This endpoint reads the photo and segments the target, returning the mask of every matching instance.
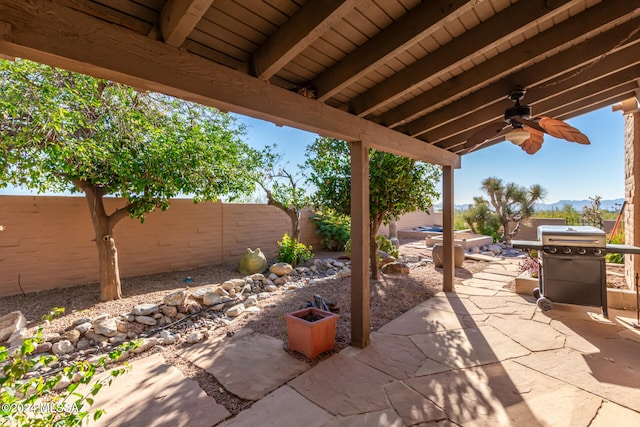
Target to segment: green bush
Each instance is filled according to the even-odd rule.
[[[312,222],[316,225],[317,229],[316,233],[321,235],[321,242],[324,247],[331,251],[339,251],[343,249],[350,237],[350,219],[349,217],[336,214],[329,211],[313,213],[310,218]]]
[[[285,262],[290,264],[294,267],[305,262],[313,257],[312,248],[311,246],[308,247],[292,238],[285,232],[281,242],[278,242],[278,256],[277,258],[279,262]]]
[[[76,391],[80,384],[88,384],[101,369],[106,369],[108,363],[119,360],[125,351],[137,347],[136,343],[125,343],[94,364],[86,361],[76,362],[51,376],[32,376],[32,372],[38,367],[47,366],[56,361],[58,357],[49,355],[33,356],[37,343],[42,342],[42,327],[38,327],[34,337],[25,339],[20,348],[10,352],[6,347],[0,346],[0,363],[4,375],[0,379],[0,417],[2,425],[12,425],[25,427],[48,426],[80,426],[90,415],[89,407],[94,403],[93,398],[105,384],[110,386],[112,379],[124,373],[128,367],[113,369],[108,377],[93,384],[87,392],[81,393]],[[70,380],[75,376],[77,381],[72,383],[62,391],[54,391],[54,387],[65,377]],[[43,320],[49,320],[65,311],[61,308],[55,308],[49,315],[43,316]],[[92,420],[98,420],[105,411],[98,409],[93,411]]]
[[[617,253],[607,253],[606,256],[606,262],[618,264],[624,264],[624,255]],[[616,244],[624,244],[625,240],[624,231],[622,230],[618,230],[615,235],[607,237],[611,240],[611,243]]]

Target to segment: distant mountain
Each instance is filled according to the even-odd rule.
[[[570,205],[577,211],[582,211],[583,207],[591,205],[591,201],[587,199],[585,200],[563,200],[550,204],[539,203],[534,205],[535,211],[547,211],[555,209],[559,210],[563,209],[565,205]],[[601,200],[601,209],[611,211],[618,212],[624,200],[622,197],[617,199],[607,200]]]
[[[557,202],[549,204],[539,203],[535,204],[534,207],[536,211],[549,211],[554,209],[558,210],[562,210],[565,205],[571,205],[576,211],[581,212],[584,206],[589,206],[592,202],[587,199],[585,200],[561,200]],[[611,211],[618,212],[624,200],[622,197],[618,199],[606,200],[601,200],[601,209]],[[455,204],[455,211],[462,211],[468,209],[472,204]],[[442,203],[439,203],[434,206],[436,211],[442,211]]]

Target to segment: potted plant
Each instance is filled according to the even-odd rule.
[[[336,326],[339,315],[313,307],[309,307],[285,315],[287,325],[288,339],[288,346],[289,350],[297,351],[303,354],[308,358],[313,358],[326,351],[333,349],[335,345]]]

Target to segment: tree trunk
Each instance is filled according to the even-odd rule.
[[[105,211],[102,192],[99,188],[86,184],[78,185],[85,193],[95,233],[95,242],[98,250],[100,277],[100,301],[108,301],[122,298],[118,262],[117,251],[113,234],[113,227],[121,215],[122,210],[116,211],[117,215],[108,216]]]
[[[397,224],[395,219],[391,219],[389,223],[389,238],[396,238],[398,237],[397,232]]]
[[[292,226],[292,230],[291,237],[297,242],[299,241],[300,229],[300,212],[292,207],[289,207],[286,212],[289,216],[291,220]]]

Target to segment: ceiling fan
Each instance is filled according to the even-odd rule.
[[[472,151],[487,141],[495,139],[501,136],[519,146],[529,154],[534,154],[541,148],[545,133],[557,138],[582,144],[590,144],[588,137],[575,128],[560,120],[544,116],[531,118],[531,107],[519,104],[526,91],[522,88],[517,88],[510,93],[508,98],[515,102],[515,106],[505,109],[504,119],[490,124],[481,129],[469,138],[466,145]]]

